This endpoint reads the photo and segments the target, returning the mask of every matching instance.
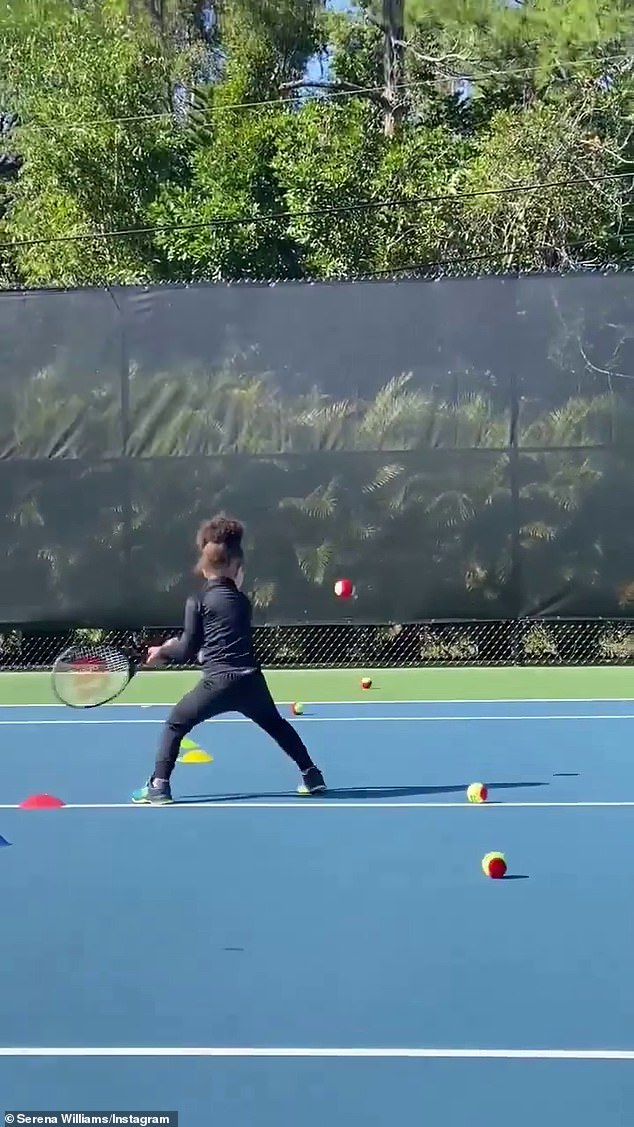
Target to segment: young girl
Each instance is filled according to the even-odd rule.
[[[200,556],[196,571],[207,580],[200,600],[188,599],[182,635],[148,651],[148,664],[155,664],[167,659],[184,665],[198,656],[203,668],[203,678],[173,709],[164,726],[153,774],[145,786],[133,794],[132,802],[162,805],[172,802],[170,779],[179,754],[181,742],[198,724],[220,714],[235,711],[252,720],[269,735],[296,764],[304,777],[297,793],[312,794],[326,790],[324,779],[296,731],[280,714],[275,705],[253,650],[250,601],[241,590],[243,575],[242,524],[219,515],[202,525],[196,538]]]

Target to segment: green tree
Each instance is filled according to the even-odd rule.
[[[145,235],[94,238],[92,233],[137,230],[146,226],[146,207],[166,179],[186,174],[183,133],[171,115],[175,81],[187,78],[189,62],[164,45],[145,18],[130,16],[120,4],[91,1],[76,7],[63,0],[17,0],[0,13],[0,67],[3,101],[20,119],[9,140],[22,161],[22,175],[11,185],[9,206],[0,227],[5,274],[26,278],[31,285],[134,281],[141,277],[169,277],[169,263]]]
[[[501,5],[491,0],[405,0],[407,19],[407,60],[411,78],[453,81],[469,77],[478,100],[484,96],[477,116],[514,104],[527,105],[531,100],[583,97],[589,82],[609,75],[613,79],[628,70],[634,33],[634,20],[628,0],[531,0],[527,3]]]
[[[150,21],[144,4],[17,0],[0,14],[0,104],[21,121],[3,141],[4,152],[23,163],[18,181],[2,180],[0,241],[5,284],[22,280],[30,284],[264,277],[328,277],[458,260],[477,269],[628,259],[631,249],[631,180],[624,174],[632,171],[632,10],[605,0],[535,0],[516,9],[490,0],[412,0],[407,7],[399,130],[385,137],[384,38],[378,12],[326,14],[320,0],[287,0],[279,6],[236,0],[214,7],[216,21],[205,29],[200,3],[168,2],[161,23]],[[328,46],[332,53],[325,97],[307,99],[302,87],[307,58]],[[523,192],[521,185],[570,182],[574,186]]]

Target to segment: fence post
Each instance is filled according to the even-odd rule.
[[[122,488],[123,556],[123,565],[126,587],[125,597],[121,603],[131,604],[135,587],[135,580],[132,556],[133,552],[133,516],[132,493],[130,474],[131,467],[128,449],[130,434],[130,363],[128,347],[128,334],[126,298],[124,293],[122,303],[118,305],[120,320],[120,395],[121,462],[123,470]]]
[[[520,459],[519,455],[520,393],[517,370],[514,355],[512,359],[509,378],[510,416],[509,452],[509,465],[511,508],[511,603],[513,609],[513,615],[511,649],[511,660],[514,665],[523,664],[522,637],[522,610],[523,606],[521,540]],[[517,316],[517,308],[515,299],[512,304],[512,314],[514,321]],[[511,286],[511,292],[515,292],[515,287]]]

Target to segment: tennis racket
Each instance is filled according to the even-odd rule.
[[[62,704],[75,708],[93,708],[109,703],[122,693],[144,663],[147,650],[132,648],[128,650],[101,644],[76,644],[64,650],[55,661],[51,674],[52,688],[56,697]]]

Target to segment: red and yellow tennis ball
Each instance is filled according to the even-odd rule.
[[[467,790],[467,797],[469,802],[474,803],[485,803],[488,798],[488,789],[484,784],[477,782],[479,783],[472,783]]]
[[[372,681],[369,677],[364,677],[361,681],[361,685],[362,689],[367,690],[372,687]]]
[[[354,592],[354,587],[350,579],[344,578],[337,581],[334,586],[335,595],[339,598],[351,598]]]
[[[291,711],[293,715],[302,715],[304,711],[304,705],[299,702],[294,702],[291,706]]]
[[[498,852],[490,852],[483,858],[482,867],[484,874],[488,877],[494,879],[502,879],[505,875],[507,871],[507,867],[506,860],[503,854]]]

